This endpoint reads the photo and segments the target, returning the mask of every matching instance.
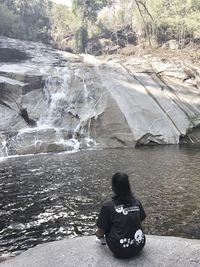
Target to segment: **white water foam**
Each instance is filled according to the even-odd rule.
[[[97,116],[96,107],[102,99],[102,95],[96,99],[91,96],[91,86],[93,86],[93,82],[91,80],[87,80],[87,75],[81,69],[77,69],[74,71],[70,70],[69,67],[58,67],[52,68],[52,66],[49,70],[50,75],[46,78],[43,90],[48,108],[47,112],[42,114],[37,122],[37,127],[28,127],[20,129],[16,135],[10,138],[7,145],[6,141],[2,144],[3,152],[3,156],[10,157],[14,157],[14,155],[9,155],[9,150],[7,146],[11,144],[11,150],[13,145],[21,146],[21,140],[23,145],[23,139],[28,138],[27,148],[35,145],[36,151],[41,146],[43,142],[47,142],[43,136],[42,131],[49,131],[52,140],[50,142],[61,146],[65,150],[71,149],[69,153],[77,152],[81,146],[81,142],[83,142],[85,147],[89,149],[96,147],[96,142],[91,138],[90,132],[91,118]],[[75,118],[79,103],[74,101],[74,97],[72,92],[73,88],[70,88],[70,83],[72,79],[79,81],[81,76],[82,80],[79,90],[78,88],[77,94],[83,92],[83,100],[81,112],[81,116],[78,121],[79,115],[76,119],[74,129],[67,125],[67,121],[63,128],[63,113],[66,121],[66,114],[73,114]],[[66,136],[67,131],[71,131],[72,137],[68,139]],[[31,142],[29,133],[33,135],[33,139]],[[92,61],[93,57],[86,57]],[[30,156],[35,154],[26,154]],[[87,87],[89,82],[89,88]],[[63,137],[63,132],[65,133]],[[2,161],[4,157],[1,158]]]
[[[44,89],[43,89],[47,103],[49,108],[47,114],[40,118],[38,122],[38,127],[44,126],[45,125],[49,127],[54,127],[56,122],[62,118],[62,112],[67,108],[68,100],[67,95],[68,97],[69,89],[70,71],[68,67],[62,68],[58,68],[58,67],[54,69],[53,73],[46,78],[45,83]]]

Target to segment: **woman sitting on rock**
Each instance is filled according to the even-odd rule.
[[[128,177],[126,174],[117,172],[119,173],[114,174],[112,178],[112,189],[114,193],[114,196],[111,201],[105,202],[102,207],[98,218],[97,225],[96,236],[98,237],[98,241],[103,244],[103,239],[105,234],[107,245],[117,258],[129,258],[134,256],[140,253],[143,248],[145,244],[145,236],[143,232],[142,226],[142,222],[146,217],[144,210],[141,203],[134,197],[131,191]]]

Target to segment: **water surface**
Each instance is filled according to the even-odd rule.
[[[132,187],[135,194],[142,202],[147,214],[145,229],[148,234],[181,236],[191,238],[200,238],[200,147],[196,146],[181,147],[177,146],[155,146],[136,149],[118,149],[91,151],[83,151],[72,154],[51,154],[9,158],[0,162],[0,255],[20,252],[40,243],[84,234],[93,234],[98,212],[102,203],[111,196],[110,179],[114,172],[121,171],[129,174]]]

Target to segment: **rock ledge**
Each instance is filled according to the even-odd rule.
[[[25,252],[13,259],[1,263],[0,267],[76,267],[92,267],[96,266],[101,267],[119,267],[123,266],[146,267],[176,267],[196,267],[200,266],[200,240],[193,240],[175,237],[153,236],[147,236],[147,243],[141,255],[129,260],[120,260],[113,257],[107,246],[100,245],[95,242],[95,236],[90,236],[88,237],[82,237],[43,244],[36,247]]]

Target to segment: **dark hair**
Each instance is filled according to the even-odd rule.
[[[129,204],[131,205],[134,201],[135,198],[134,198],[132,194],[130,185],[128,177],[128,175],[120,172],[116,172],[112,177],[112,189],[115,195],[114,195],[113,199],[116,204]]]

